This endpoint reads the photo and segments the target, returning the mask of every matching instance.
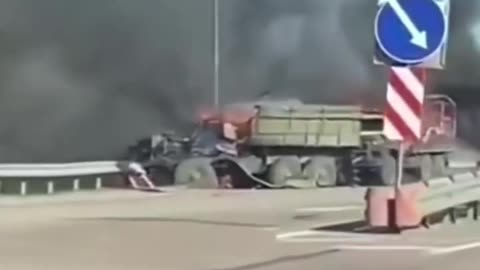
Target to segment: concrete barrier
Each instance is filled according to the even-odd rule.
[[[422,211],[418,202],[425,194],[428,190],[428,187],[423,183],[415,183],[400,188],[396,190],[395,195],[395,223],[396,229],[400,229],[416,227],[420,225],[422,221],[424,213]]]
[[[366,193],[366,199],[367,205],[365,213],[366,215],[366,220],[368,221],[368,225],[373,228],[381,228],[390,227],[394,225],[394,220],[392,214],[393,212],[395,193],[394,189],[391,187],[374,187],[368,189]]]

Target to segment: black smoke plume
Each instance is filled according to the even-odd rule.
[[[187,130],[196,109],[212,101],[213,76],[212,71],[212,2],[189,0],[115,0],[105,1],[83,0],[0,0],[0,161],[21,162],[37,161],[42,162],[113,158],[136,138],[167,129]],[[372,65],[374,0],[221,0],[221,101],[226,102],[252,99],[267,90],[274,95],[296,97],[315,102],[356,102],[367,94],[382,103],[385,88],[385,68]],[[459,100],[468,95],[469,107],[462,107],[461,135],[472,140],[476,137],[474,126],[479,123],[476,102],[479,75],[480,31],[479,6],[475,0],[452,1],[451,32],[446,70],[434,73],[431,78],[432,90],[456,93]]]

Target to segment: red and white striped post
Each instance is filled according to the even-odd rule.
[[[377,188],[370,188],[367,193],[367,208],[366,217],[369,225],[373,227],[390,228],[397,228],[407,224],[416,224],[418,215],[411,203],[413,198],[418,195],[418,186],[401,187],[403,175],[403,165],[405,150],[408,144],[414,143],[422,137],[422,117],[425,92],[426,74],[424,69],[405,67],[390,67],[387,88],[387,100],[384,113],[384,127],[383,131],[386,138],[400,143],[398,154],[398,165],[397,176],[394,189],[381,187]],[[393,200],[395,204],[389,204]]]
[[[384,128],[383,132],[387,139],[400,142],[400,146],[398,155],[398,172],[396,184],[397,189],[401,184],[403,173],[403,164],[405,148],[409,144],[421,139],[422,133],[422,120],[423,106],[425,95],[426,71],[422,68],[398,67],[390,67],[387,88],[387,101],[384,116]]]

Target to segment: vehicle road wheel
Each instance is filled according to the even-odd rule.
[[[156,186],[168,186],[173,184],[172,182],[173,176],[173,172],[170,168],[160,167],[153,167],[148,170],[148,174]]]
[[[445,155],[441,154],[437,155],[432,155],[432,176],[435,177],[445,176],[447,173],[447,160]]]
[[[382,161],[380,170],[381,184],[387,186],[392,186],[394,185],[396,181],[397,171],[397,163],[395,157],[390,154],[385,154],[383,155],[382,156]]]
[[[276,186],[284,186],[289,178],[297,176],[301,176],[301,161],[296,157],[291,156],[287,157],[281,157],[276,160],[270,167],[268,173],[268,181],[272,184]]]
[[[320,157],[313,157],[308,163],[304,169],[304,174],[310,181],[314,181],[317,187],[321,187],[332,186],[336,185],[337,175],[337,171],[335,158],[331,157],[324,157],[318,156]]]
[[[175,185],[185,185],[191,188],[206,189],[214,189],[219,187],[217,176],[215,170],[212,166],[208,159],[189,159],[184,161],[183,161],[177,166],[175,170],[174,181]]]
[[[420,179],[421,181],[425,181],[430,179],[432,178],[433,166],[433,160],[431,156],[429,155],[423,155],[419,157],[420,159],[420,168],[419,166],[420,174]]]

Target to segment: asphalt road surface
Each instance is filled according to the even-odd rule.
[[[478,269],[480,246],[480,224],[469,222],[457,225],[442,225],[429,230],[418,230],[399,235],[380,235],[361,232],[362,224],[353,222],[362,218],[364,189],[341,188],[320,190],[246,191],[180,191],[167,194],[144,193],[132,191],[113,191],[94,194],[60,195],[47,200],[42,198],[22,200],[4,198],[0,200],[0,210],[2,218],[0,225],[0,268],[9,270],[46,269],[50,270],[89,269],[141,270],[146,269],[238,270],[271,269],[279,270],[340,269],[390,270],[399,269]],[[323,230],[311,231],[306,229],[323,226]],[[346,222],[346,226],[324,226]]]

